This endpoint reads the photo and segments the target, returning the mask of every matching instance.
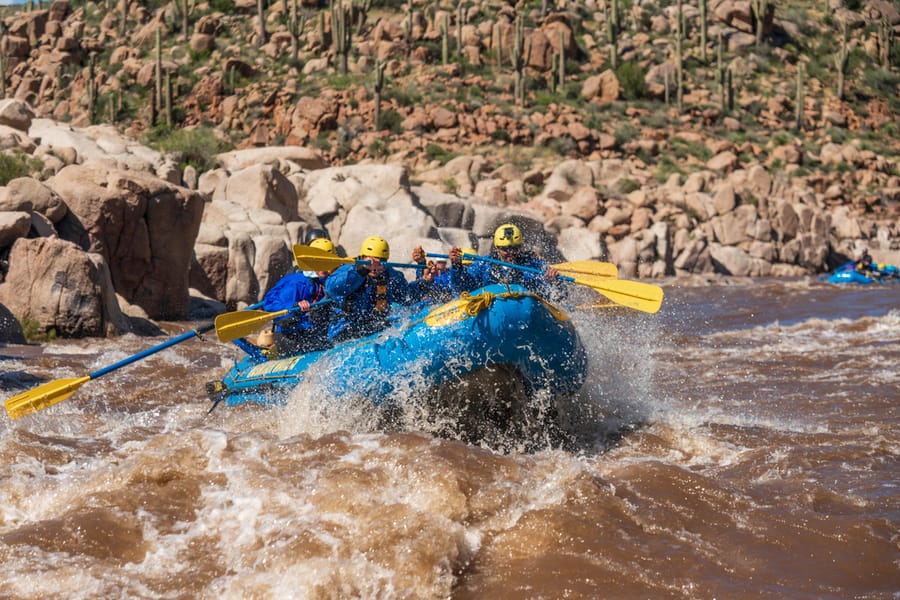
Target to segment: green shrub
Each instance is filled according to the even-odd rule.
[[[627,142],[639,137],[640,133],[637,127],[631,123],[626,121],[621,123],[614,131],[614,136],[616,143],[620,146]]]
[[[898,100],[897,91],[900,84],[900,74],[889,71],[879,68],[873,68],[865,71],[863,78],[866,85],[871,88],[876,96],[886,99],[895,113],[900,110],[900,100]]]
[[[380,158],[388,156],[389,152],[389,146],[384,139],[376,139],[369,145],[367,149],[370,156],[374,158]]]
[[[641,186],[636,180],[628,178],[623,178],[617,182],[616,187],[619,193],[624,194],[628,194],[641,188]]]
[[[395,100],[400,107],[407,107],[420,106],[423,102],[423,98],[420,92],[409,86],[403,90],[393,87],[383,93],[383,100],[388,101]]]
[[[685,175],[685,171],[668,155],[662,155],[656,168],[653,173],[655,179],[660,183],[666,182],[672,173],[679,173],[682,177]]]
[[[548,147],[561,157],[567,157],[576,149],[576,145],[573,139],[567,135],[555,138],[553,138],[548,145]]]
[[[162,152],[173,154],[181,167],[188,165],[194,166],[199,172],[208,171],[216,166],[215,155],[231,150],[233,146],[228,142],[220,139],[212,128],[203,126],[192,129],[170,128],[163,126],[150,129],[145,136],[145,143],[150,146]]]
[[[390,131],[391,133],[398,134],[401,132],[401,127],[403,118],[396,110],[386,110],[381,113],[379,118],[378,129]]]
[[[434,143],[430,143],[426,145],[425,152],[428,160],[437,160],[442,166],[455,157],[455,154],[439,145]]]
[[[0,153],[0,185],[6,185],[13,179],[30,176],[33,172],[43,170],[43,162],[18,151],[10,153]]]
[[[777,147],[786,145],[792,140],[792,136],[786,132],[782,131],[775,134],[771,139],[773,147]]]
[[[213,10],[218,12],[222,12],[226,14],[233,14],[235,10],[235,5],[233,0],[211,0],[210,5]]]
[[[511,137],[509,133],[506,129],[498,129],[493,131],[490,136],[493,140],[498,141],[509,142],[511,141]]]
[[[46,330],[41,327],[38,321],[25,317],[20,322],[23,332],[24,337],[28,343],[37,343],[51,341],[57,339],[57,333],[54,327]]]
[[[639,64],[632,62],[625,62],[616,69],[616,75],[622,88],[624,98],[627,100],[635,100],[645,97],[647,93],[647,89],[645,81],[646,72]]]

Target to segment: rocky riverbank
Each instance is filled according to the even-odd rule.
[[[180,171],[170,158],[126,138],[109,126],[76,127],[35,116],[27,103],[0,101],[2,144],[41,162],[41,173],[14,179],[0,189],[0,255],[3,259],[0,301],[20,321],[61,336],[99,336],[152,329],[151,320],[186,318],[251,304],[293,266],[290,248],[310,228],[325,228],[343,251],[352,256],[363,238],[376,233],[391,241],[393,258],[405,261],[416,244],[440,252],[455,244],[488,252],[491,234],[498,223],[513,220],[522,226],[529,241],[549,260],[607,260],[618,264],[621,277],[652,278],[698,274],[760,277],[816,275],[868,247],[877,261],[900,262],[900,222],[896,203],[877,212],[859,199],[853,186],[824,178],[786,180],[762,164],[742,165],[731,148],[722,149],[700,170],[659,183],[638,159],[564,160],[552,167],[521,172],[510,164],[492,164],[481,156],[462,156],[412,176],[403,164],[330,165],[316,151],[300,146],[267,147],[236,151],[217,156],[219,167],[198,175],[191,167]],[[896,165],[870,151],[830,143],[810,162],[852,164],[847,182],[879,181],[897,186]]]

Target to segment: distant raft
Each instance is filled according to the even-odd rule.
[[[555,395],[575,393],[585,381],[587,365],[586,354],[575,328],[565,312],[521,286],[490,285],[442,305],[423,309],[385,331],[324,350],[280,358],[269,358],[258,348],[242,340],[240,344],[249,354],[226,373],[223,380],[207,383],[207,392],[212,400],[232,406],[251,402],[265,405],[284,403],[293,389],[305,382],[327,392],[330,401],[363,397],[376,406],[389,404],[394,397],[439,390],[483,369],[511,374],[530,394],[540,390]]]
[[[878,265],[876,269],[872,271],[860,271],[857,267],[857,262],[849,262],[839,267],[827,277],[826,282],[834,284],[858,284],[865,285],[881,283],[897,282],[900,281],[900,270],[897,266],[884,264]]]

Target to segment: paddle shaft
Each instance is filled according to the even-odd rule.
[[[389,267],[398,268],[408,268],[423,269],[428,266],[424,264],[412,263],[402,263],[386,262],[382,262],[382,264]],[[361,259],[357,259],[355,264],[361,264],[365,265],[370,263],[368,260]]]
[[[663,294],[662,289],[657,286],[636,282],[614,279],[603,281],[581,279],[564,275],[558,275],[559,280],[588,286],[597,291],[613,302],[652,314],[658,311],[661,305]],[[546,273],[540,269],[478,255],[464,254],[463,258],[478,260],[541,275]],[[439,258],[449,258],[450,255],[434,254],[427,255]]]
[[[464,254],[462,259],[472,259],[512,268],[540,275],[546,274],[541,269],[504,261],[485,256]],[[449,255],[433,253],[428,253],[427,256],[431,257],[449,259]],[[563,281],[576,282],[575,278],[563,275],[558,275],[558,278]]]
[[[10,417],[16,419],[47,407],[66,399],[74,393],[86,382],[97,378],[182,342],[193,337],[198,337],[214,328],[215,324],[209,324],[184,333],[120,361],[95,371],[86,376],[57,380],[46,383],[10,398],[5,401],[4,405]],[[249,308],[255,308],[263,304],[259,303]]]
[[[289,317],[304,310],[299,306],[274,312],[254,311],[239,311],[223,314],[218,316],[214,325],[219,341],[228,342],[247,336],[255,332],[264,325],[274,320]],[[309,311],[333,302],[329,297],[310,304]]]
[[[194,337],[199,337],[204,333],[208,332],[215,328],[215,323],[210,323],[203,326],[184,333],[118,362],[100,369],[89,374],[88,377],[92,380],[154,354]],[[261,302],[248,307],[247,310],[251,310],[263,306]]]

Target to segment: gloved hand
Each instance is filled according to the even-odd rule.
[[[455,246],[450,249],[449,255],[449,259],[451,264],[453,268],[462,268],[462,252],[461,248]]]

